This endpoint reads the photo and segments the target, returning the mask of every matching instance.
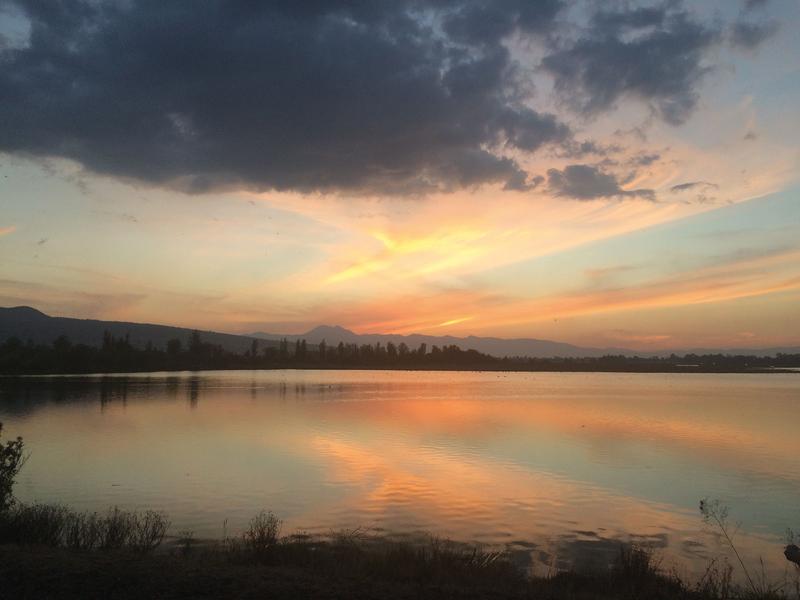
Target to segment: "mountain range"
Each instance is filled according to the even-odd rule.
[[[715,348],[680,349],[652,352],[612,347],[603,348],[583,347],[555,341],[530,338],[510,339],[472,336],[462,337],[415,334],[406,335],[392,334],[358,334],[338,326],[318,326],[305,333],[292,335],[257,332],[247,335],[240,335],[200,330],[202,340],[219,345],[229,351],[241,353],[250,348],[254,339],[259,340],[262,348],[266,345],[275,346],[284,338],[292,342],[302,339],[315,346],[324,340],[329,347],[341,342],[348,344],[371,344],[404,343],[414,350],[424,343],[428,346],[456,345],[463,349],[472,349],[495,356],[562,357],[595,357],[612,354],[630,356],[661,356],[675,353],[680,355],[689,353],[704,354],[740,354],[764,356],[780,353],[800,353],[800,347],[719,349]],[[50,343],[61,335],[66,335],[72,342],[96,346],[101,345],[104,332],[108,331],[116,337],[128,337],[133,346],[142,347],[148,342],[159,348],[164,348],[170,339],[177,338],[186,343],[194,331],[193,329],[153,324],[58,317],[53,317],[27,306],[0,309],[0,342],[11,337],[40,344]]]
[[[557,356],[566,357],[594,357],[612,354],[636,355],[636,351],[622,348],[596,348],[582,347],[560,342],[530,338],[510,339],[471,336],[465,337],[443,336],[435,336],[420,334],[401,335],[397,334],[358,334],[339,326],[318,326],[303,334],[295,335],[281,335],[258,332],[249,334],[253,337],[266,340],[277,340],[285,338],[291,341],[306,339],[308,343],[317,344],[324,340],[328,346],[336,345],[340,342],[347,344],[386,344],[391,342],[397,345],[404,343],[414,350],[424,343],[429,349],[434,345],[440,346],[455,345],[463,349],[473,349],[483,353],[499,357],[508,356],[525,356],[541,358]]]
[[[391,342],[397,345],[403,343],[413,349],[423,343],[427,344],[429,350],[431,346],[457,345],[462,349],[472,349],[498,357],[511,356],[524,356],[537,358],[560,357],[598,357],[607,355],[644,356],[668,356],[673,353],[681,355],[690,353],[701,354],[738,354],[762,356],[774,355],[778,353],[800,353],[800,347],[750,348],[731,348],[727,349],[711,348],[700,348],[668,350],[653,352],[616,347],[583,347],[561,342],[531,338],[508,339],[504,338],[469,336],[465,337],[437,336],[418,334],[401,335],[397,334],[358,334],[339,326],[318,326],[303,334],[289,335],[254,332],[250,336],[265,340],[279,340],[285,338],[292,342],[304,338],[308,343],[317,344],[324,340],[328,346],[336,345],[340,342],[347,344],[386,344]]]

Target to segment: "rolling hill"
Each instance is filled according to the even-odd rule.
[[[101,346],[105,330],[117,337],[129,336],[130,342],[135,346],[141,348],[149,341],[159,348],[164,348],[169,340],[175,338],[179,339],[185,344],[193,333],[192,329],[152,324],[82,319],[49,316],[31,307],[22,306],[10,308],[0,308],[0,342],[12,336],[26,342],[30,340],[38,344],[48,344],[61,335],[66,335],[74,343],[80,343],[92,346]],[[219,345],[229,351],[241,353],[250,348],[254,338],[237,335],[207,331],[200,331],[203,341]]]

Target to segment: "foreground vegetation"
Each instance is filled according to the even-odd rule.
[[[346,532],[320,538],[298,535],[280,537],[280,521],[270,513],[257,514],[241,537],[214,542],[198,542],[188,533],[162,546],[165,519],[161,515],[146,517],[113,509],[106,516],[94,517],[60,508],[36,506],[13,509],[12,513],[28,515],[12,527],[12,538],[5,537],[9,530],[0,528],[0,597],[5,598],[288,598],[393,598],[624,599],[645,598],[656,599],[719,600],[737,598],[755,600],[789,598],[798,593],[797,581],[759,587],[738,587],[732,583],[733,569],[725,562],[713,563],[702,579],[691,584],[664,570],[648,548],[624,545],[609,568],[590,572],[554,572],[545,576],[529,577],[508,555],[434,538],[424,542],[398,542]],[[84,524],[95,519],[100,523],[100,535],[88,534],[95,544],[78,541],[95,529]],[[123,536],[110,542],[108,532],[115,528]],[[77,539],[71,536],[76,525],[83,532]]]
[[[614,355],[592,358],[561,358],[495,357],[472,350],[463,350],[454,345],[428,348],[425,343],[414,349],[403,344],[364,344],[312,345],[303,340],[290,344],[286,339],[278,343],[254,340],[250,349],[240,354],[227,351],[220,346],[204,342],[196,331],[188,340],[172,339],[163,349],[147,343],[142,349],[132,345],[127,338],[116,338],[107,333],[98,347],[72,343],[62,336],[49,345],[37,345],[11,337],[0,345],[0,374],[37,374],[168,371],[181,370],[306,368],[323,369],[390,369],[560,371],[660,372],[767,372],[800,366],[800,354],[782,354],[772,357],[715,354],[660,357],[630,357]]]
[[[800,596],[800,578],[789,579],[777,585],[751,575],[733,543],[725,508],[716,503],[701,502],[701,512],[706,521],[715,524],[730,544],[748,583],[744,588],[733,585],[733,567],[725,561],[713,561],[700,581],[689,583],[662,569],[650,549],[633,545],[621,546],[617,558],[606,568],[591,572],[556,572],[533,578],[514,562],[512,555],[430,537],[426,542],[400,542],[344,531],[325,537],[281,534],[281,521],[269,511],[256,515],[239,537],[200,543],[187,531],[165,544],[169,522],[164,514],[151,511],[140,513],[113,508],[103,514],[78,512],[59,505],[19,504],[10,493],[24,458],[21,438],[0,445],[0,494],[0,502],[0,598],[18,599],[165,598],[412,598],[603,599],[770,600]],[[785,554],[792,561],[800,549],[791,544]]]

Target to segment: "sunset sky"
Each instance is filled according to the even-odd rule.
[[[800,345],[800,3],[795,0],[721,0],[717,2],[577,2],[504,0],[166,3],[154,0],[45,2],[0,0],[0,306],[31,305],[51,315],[161,323],[232,332],[300,333],[318,324],[340,325],[361,333],[382,332],[535,337],[593,346],[615,345],[639,349]]]

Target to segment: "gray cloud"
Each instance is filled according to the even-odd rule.
[[[555,115],[532,107],[530,76],[515,60],[505,41],[514,35],[541,41],[546,53],[542,64],[569,105],[588,116],[612,108],[619,99],[631,96],[647,101],[666,122],[681,123],[697,103],[697,87],[708,69],[703,61],[706,51],[720,40],[719,31],[696,21],[674,0],[655,7],[596,11],[587,32],[567,42],[572,27],[564,0],[267,0],[255,3],[249,0],[132,0],[99,2],[95,0],[0,0],[0,8],[10,7],[24,22],[27,39],[0,46],[0,152],[73,159],[92,172],[200,193],[223,188],[391,194],[410,194],[494,184],[510,190],[525,191],[542,184],[522,167],[518,157],[549,146],[555,155],[579,161],[588,154],[603,156],[621,150],[618,146],[575,140],[570,126]],[[759,31],[741,31],[739,45],[757,42]]]
[[[583,164],[568,165],[563,170],[551,169],[547,171],[548,186],[551,192],[557,195],[580,200],[589,200],[610,197],[639,197],[655,201],[655,191],[650,189],[623,190],[618,180],[613,174],[605,172],[596,167]]]
[[[616,153],[622,152],[624,148],[618,144],[602,144],[592,140],[587,140],[580,142],[574,140],[570,140],[565,142],[560,146],[556,155],[561,158],[581,159],[588,155],[605,156]]]
[[[506,0],[502,1],[490,0],[476,0],[460,4],[456,3],[456,8],[444,18],[443,28],[453,40],[469,44],[495,44],[516,30],[528,33],[546,33],[564,4],[563,0]]]
[[[630,161],[631,164],[638,166],[648,166],[658,161],[661,157],[660,153],[642,153],[633,157]]]
[[[686,11],[674,8],[679,4],[674,2],[658,8],[643,8],[626,11],[599,11],[592,18],[589,31],[571,43],[564,44],[543,59],[542,67],[555,78],[556,89],[572,108],[588,116],[613,108],[620,99],[627,97],[637,98],[650,104],[661,118],[671,124],[679,124],[686,120],[695,107],[698,99],[697,87],[709,69],[704,63],[705,53],[719,41],[719,33],[715,28],[696,21]]]
[[[744,8],[745,11],[749,11],[764,7],[768,4],[769,0],[745,0],[743,9]]]
[[[682,192],[694,189],[701,188],[705,189],[710,188],[718,189],[718,185],[713,183],[702,181],[694,181],[675,185],[670,188],[670,192]]]
[[[450,0],[304,2],[224,0],[170,2],[139,0],[124,2],[8,0],[31,21],[28,44],[2,50],[0,76],[0,151],[72,158],[91,171],[199,192],[237,186],[259,189],[408,193],[494,183],[516,190],[528,189],[528,174],[505,152],[533,152],[545,145],[564,143],[572,137],[569,127],[551,114],[538,112],[523,104],[518,92],[520,72],[501,39],[515,32],[535,36],[551,28],[561,2]],[[433,22],[442,23],[439,35],[433,32]]]
[[[740,19],[733,24],[729,32],[729,38],[731,45],[749,50],[756,48],[775,34],[779,28],[777,22],[771,21],[756,23]]]

